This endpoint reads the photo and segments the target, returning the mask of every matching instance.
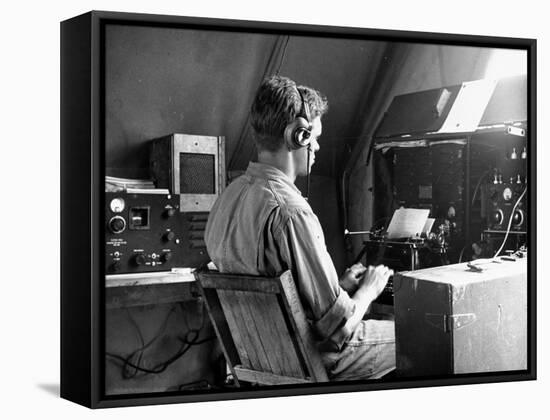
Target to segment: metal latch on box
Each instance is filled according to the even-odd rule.
[[[471,324],[476,321],[476,313],[459,314],[451,315],[446,314],[442,314],[426,313],[425,318],[426,322],[431,325],[446,332],[457,330]]]
[[[521,128],[522,127],[510,126],[506,126],[506,131],[508,134],[523,137],[525,137],[525,129]]]

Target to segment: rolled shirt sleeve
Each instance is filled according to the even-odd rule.
[[[329,339],[339,330],[354,313],[355,305],[347,293],[339,286],[338,277],[331,258],[327,250],[321,226],[317,218],[310,209],[298,209],[288,217],[276,236],[279,247],[291,270],[305,309],[314,329],[322,339]],[[337,341],[345,340],[345,336]],[[343,343],[334,343],[339,346]]]

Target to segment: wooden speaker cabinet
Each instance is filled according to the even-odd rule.
[[[172,194],[180,194],[180,212],[208,212],[225,187],[226,182],[225,163],[225,138],[208,136],[181,134],[172,134],[152,141],[150,163],[151,174],[158,188],[168,188]]]

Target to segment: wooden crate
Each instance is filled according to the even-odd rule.
[[[484,270],[480,272],[473,271],[464,263],[399,273],[394,276],[394,295],[396,334],[397,370],[400,376],[412,377],[453,374],[523,370],[527,368],[527,258],[514,261],[489,262],[479,266]]]

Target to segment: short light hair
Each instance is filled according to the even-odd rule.
[[[297,90],[298,88],[304,100],[309,105],[310,118],[313,119],[326,113],[328,109],[328,102],[325,96],[318,91],[306,86],[297,86],[295,82],[287,77],[276,75],[264,79],[257,92],[251,110],[251,123],[254,133],[254,138],[259,150],[278,151],[284,144],[284,131],[287,125],[293,121],[297,115],[302,114],[302,101]]]

